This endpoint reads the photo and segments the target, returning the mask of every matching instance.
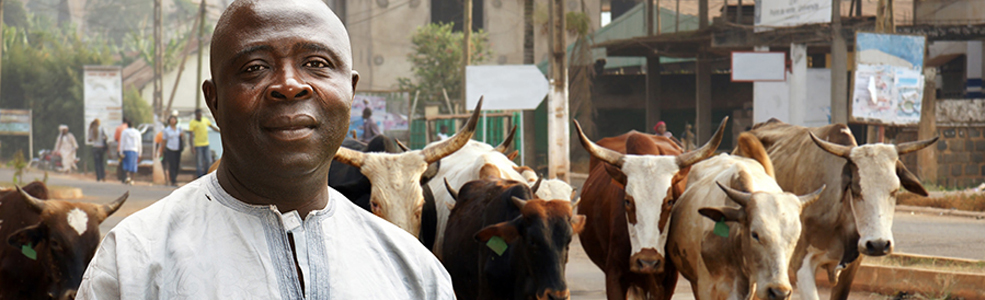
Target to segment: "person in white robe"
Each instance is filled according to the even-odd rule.
[[[63,124],[64,125],[59,125],[59,134],[54,147],[54,153],[60,155],[61,159],[61,168],[57,171],[64,172],[68,172],[77,169],[75,162],[76,162],[76,153],[78,148],[78,144],[73,134],[69,130],[68,126]]]
[[[350,108],[359,75],[352,68],[352,56],[347,33],[339,18],[320,0],[241,0],[230,4],[217,23],[212,39],[211,78],[202,85],[206,102],[222,132],[223,158],[216,171],[175,190],[171,195],[130,216],[107,233],[84,274],[76,299],[455,299],[450,276],[438,260],[412,235],[360,208],[326,185],[330,163],[347,132]]]

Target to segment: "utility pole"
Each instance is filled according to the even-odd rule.
[[[838,124],[847,124],[848,118],[847,49],[845,39],[841,34],[842,29],[841,18],[841,0],[832,0],[832,16],[831,33],[832,37],[831,50],[831,91],[830,95],[831,119],[831,123]]]
[[[654,33],[654,24],[653,15],[654,11],[653,6],[653,0],[645,0],[644,8],[645,12],[644,13],[645,18],[646,34],[648,36],[652,36]]]
[[[521,155],[522,165],[533,166],[537,164],[530,158],[536,155],[536,147],[535,143],[529,143],[526,141],[531,141],[536,139],[536,128],[535,123],[536,119],[533,110],[524,110],[522,113],[522,134],[521,138],[523,150],[523,155]],[[524,53],[523,64],[531,65],[535,64],[534,57],[534,29],[533,22],[534,0],[524,0]]]
[[[890,34],[895,33],[895,26],[893,18],[893,0],[878,0],[875,31],[879,33],[885,33]],[[876,137],[875,141],[870,137],[873,135],[869,135],[869,142],[876,142],[882,143],[885,139],[885,125],[876,125]]]
[[[655,15],[656,31],[657,35],[663,34],[662,33],[662,26],[660,18],[661,14],[660,4],[660,0],[655,0],[656,2],[653,13]]]
[[[202,77],[202,62],[204,49],[203,48],[203,39],[205,27],[204,25],[205,21],[206,7],[206,0],[201,0],[199,11],[199,26],[197,36],[197,65],[195,93],[195,108],[196,110],[201,108],[201,96],[202,90],[200,85],[203,84]]]
[[[472,0],[464,0],[463,35],[463,54],[462,52],[463,61],[461,71],[461,77],[462,81],[461,88],[461,103],[458,110],[464,113],[467,109],[464,104],[467,102],[466,95],[466,85],[467,87],[466,72],[467,67],[470,63],[471,49],[472,13]],[[448,112],[451,114],[457,113],[455,111]]]
[[[568,101],[568,86],[566,62],[565,24],[564,5],[565,0],[549,0],[551,54],[550,61],[551,88],[548,97],[547,111],[548,117],[548,178],[556,178],[569,183],[570,163],[569,159],[570,139],[570,124]]]
[[[699,49],[696,59],[696,68],[695,72],[696,80],[696,109],[695,124],[697,141],[707,141],[711,136],[712,132],[711,130],[714,125],[711,119],[712,100],[711,99],[711,73],[710,56],[705,49]],[[708,0],[699,0],[699,29],[704,29],[709,26],[708,17]]]
[[[163,97],[163,51],[164,53],[163,44],[162,15],[162,7],[161,0],[154,0],[154,67],[153,90],[153,106],[155,118],[163,118],[164,114],[162,113]]]

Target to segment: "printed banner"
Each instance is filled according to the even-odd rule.
[[[902,125],[915,124],[919,122],[924,86],[923,66],[925,38],[921,36],[863,33],[857,33],[856,40],[856,66],[852,96],[851,117],[857,121]]]
[[[814,23],[830,23],[832,15],[831,11],[832,7],[832,0],[755,0],[755,24],[757,31],[771,27],[780,27],[795,26]]]
[[[0,135],[19,135],[28,136],[31,132],[31,110],[4,109],[0,109]]]
[[[122,123],[123,113],[122,107],[123,101],[122,94],[122,69],[118,66],[84,66],[84,103],[85,107],[84,112],[85,128],[82,132],[88,133],[89,124],[96,118],[100,119],[100,125],[108,134],[112,134],[117,126]],[[86,144],[91,144],[86,136],[79,139],[86,141]]]

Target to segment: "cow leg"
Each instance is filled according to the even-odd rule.
[[[625,300],[627,296],[627,288],[623,284],[620,275],[610,273],[606,273],[606,292],[608,300]]]
[[[861,264],[863,256],[859,256],[854,262],[850,263],[848,267],[843,270],[838,278],[838,281],[832,289],[830,300],[847,300],[851,289],[851,284]]]
[[[810,259],[814,256],[810,253],[804,257],[804,260],[799,270],[797,270],[797,288],[800,291],[802,300],[819,300],[819,298],[815,278],[815,268],[814,263]]]

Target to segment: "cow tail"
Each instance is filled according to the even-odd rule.
[[[747,132],[742,132],[738,138],[738,150],[736,154],[737,155],[753,159],[759,162],[764,168],[766,173],[771,177],[775,178],[774,168],[770,159],[765,149],[759,139],[752,134]]]

